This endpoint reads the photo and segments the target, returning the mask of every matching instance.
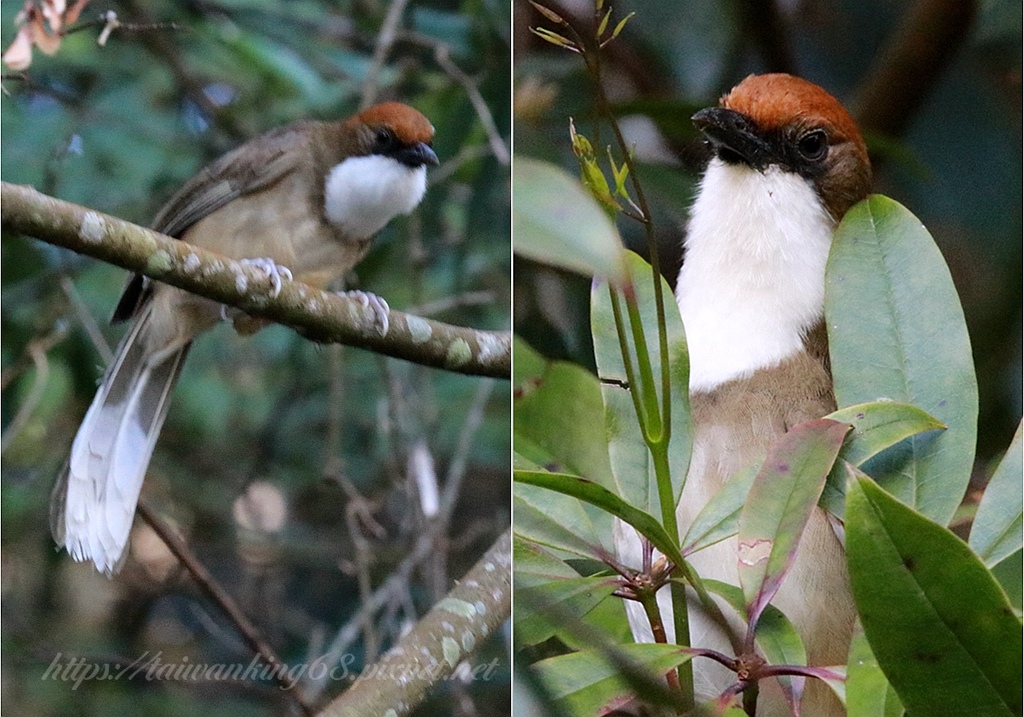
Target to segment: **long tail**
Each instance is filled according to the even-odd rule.
[[[100,571],[110,575],[118,571],[124,562],[129,534],[146,470],[169,406],[169,398],[186,358],[190,343],[154,354],[147,351],[141,338],[151,315],[151,307],[147,307],[122,341],[73,442],[70,459],[59,477],[51,501],[51,529],[58,544],[64,546],[76,561],[92,560]]]

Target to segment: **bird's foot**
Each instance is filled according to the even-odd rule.
[[[288,267],[276,263],[272,258],[252,258],[240,260],[240,263],[257,269],[264,273],[271,284],[270,298],[276,298],[280,293],[284,280],[293,281],[293,276],[291,271]]]
[[[338,295],[357,301],[364,309],[368,309],[373,314],[373,323],[378,332],[382,337],[387,335],[389,328],[389,323],[390,309],[387,303],[383,298],[372,293],[355,290],[337,292]]]
[[[269,296],[274,299],[279,295],[284,282],[293,280],[292,272],[288,267],[276,263],[272,258],[249,258],[239,260],[239,263],[255,268],[262,273],[270,284]],[[224,321],[231,321],[236,331],[243,336],[251,335],[274,322],[269,320],[252,316],[239,309],[224,305],[220,305],[220,318]]]

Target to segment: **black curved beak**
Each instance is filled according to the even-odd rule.
[[[409,167],[414,168],[425,165],[438,165],[439,161],[433,149],[427,144],[423,142],[417,142],[411,145],[404,146],[397,150],[393,155],[395,159]]]
[[[733,110],[717,107],[701,109],[691,118],[695,126],[703,133],[716,156],[729,164],[742,163],[761,170],[770,164],[774,153],[770,144],[760,136],[754,123],[746,116]]]

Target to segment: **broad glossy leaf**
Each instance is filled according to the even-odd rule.
[[[977,388],[970,345],[960,303],[942,255],[919,220],[893,200],[876,195],[854,206],[844,217],[834,237],[827,266],[825,310],[836,399],[841,408],[883,398],[916,405],[945,424],[948,430],[911,437],[866,464],[863,469],[900,500],[944,525],[949,521],[964,494],[973,462],[978,410]]]
[[[619,587],[613,577],[578,577],[554,580],[546,584],[528,588],[517,587],[515,595],[516,605],[514,620],[517,641],[526,645],[538,644],[563,630],[567,617],[581,618],[614,592]]]
[[[582,577],[567,564],[540,546],[516,536],[513,543],[514,584],[516,609],[513,619],[517,643],[528,645],[542,642],[563,629],[567,619],[580,619],[618,588],[614,577]]]
[[[670,536],[656,519],[649,514],[632,506],[621,498],[597,483],[578,476],[540,471],[514,470],[513,477],[516,482],[548,489],[593,505],[633,526],[637,531],[643,535],[670,560],[678,565],[682,565],[683,561],[674,536]]]
[[[846,523],[847,551],[853,593],[872,652],[910,715],[1020,715],[1022,708],[1021,674],[1024,645],[1021,625],[996,580],[967,545],[948,530],[907,507],[880,488],[871,479],[850,469]]]
[[[517,590],[543,585],[557,579],[568,579],[580,577],[580,574],[565,562],[541,546],[516,535],[513,539],[513,557],[515,586]]]
[[[642,508],[655,515],[661,515],[650,451],[643,439],[630,393],[638,387],[629,386],[616,329],[608,284],[594,283],[591,296],[591,323],[596,361],[604,405],[604,416],[611,464],[619,494],[633,505]],[[688,386],[689,365],[684,330],[671,287],[661,278],[671,381],[671,427],[669,447],[669,459],[674,501],[679,501],[688,468],[692,446],[692,425],[689,406]],[[629,268],[644,329],[645,341],[660,405],[661,363],[655,296],[651,266],[631,251],[628,255]],[[626,335],[631,344],[633,339],[624,300],[620,299]],[[636,351],[630,350],[631,362],[637,371]]]
[[[1006,592],[1011,604],[1019,616],[1024,612],[1024,551],[1019,550],[991,568],[993,574]]]
[[[626,644],[633,641],[633,636],[626,613],[623,599],[613,595],[605,599],[597,605],[582,618],[582,622],[589,627],[598,630],[607,637],[610,642],[617,644]],[[592,633],[585,634],[566,625],[558,634],[559,639],[573,650],[588,649],[593,647]]]
[[[633,687],[621,674],[621,670],[605,651],[595,649],[582,651],[538,661],[533,666],[552,696],[571,714],[584,715],[595,715],[615,698],[633,693]],[[691,659],[691,655],[682,648],[672,645],[646,643],[616,646],[616,652],[619,657],[632,663],[636,668],[650,673],[650,680],[658,680],[666,672]]]
[[[614,224],[578,180],[553,164],[518,156],[513,163],[513,234],[516,253],[544,263],[599,277],[621,285],[627,276],[622,243]]]
[[[516,389],[517,395],[530,389],[530,383],[539,379],[543,374],[547,366],[548,361],[545,357],[535,350],[525,341],[518,336],[513,336],[513,367],[512,384]]]
[[[517,452],[536,463],[552,469],[586,477],[610,488],[614,487],[604,427],[598,419],[602,412],[602,401],[599,383],[593,375],[573,364],[556,361],[545,362],[542,374],[531,376],[520,374],[513,403],[513,433]]]
[[[687,532],[682,542],[682,554],[687,556],[737,534],[741,510],[760,467],[756,463],[740,471],[726,482],[708,502],[696,517]]]
[[[849,426],[829,419],[818,419],[795,426],[773,445],[754,481],[740,516],[738,565],[740,582],[747,602],[750,619],[756,621],[762,609],[776,593],[791,565],[801,536],[811,513],[816,506],[825,482]]]
[[[846,696],[847,717],[898,717],[903,713],[902,706],[875,659],[863,630],[859,629],[854,635],[849,652],[845,690]]]
[[[603,544],[602,533],[596,529],[590,516],[579,500],[531,485],[520,484],[513,487],[513,510],[515,534],[536,543],[584,557],[599,559],[602,551],[611,552],[613,547]]]
[[[977,511],[970,534],[969,544],[988,566],[992,567],[1022,548],[1022,532],[1024,528],[1024,494],[1021,483],[1024,472],[1024,443],[1022,439],[1022,424],[1020,424],[1007,451],[989,482]]]
[[[860,466],[869,459],[909,437],[932,430],[945,429],[944,424],[915,406],[894,401],[875,401],[839,409],[831,414],[827,418],[850,424],[853,428],[844,441],[839,457],[856,466]],[[822,506],[837,516],[842,517],[845,504],[846,471],[838,461],[828,478],[821,502]]]

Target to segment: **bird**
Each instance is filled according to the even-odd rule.
[[[439,164],[432,146],[434,128],[425,116],[405,103],[383,102],[335,122],[304,121],[277,128],[248,141],[205,167],[181,187],[155,216],[151,229],[234,259],[251,263],[267,274],[275,291],[288,278],[322,289],[357,264],[368,251],[373,236],[393,218],[415,210],[426,192],[426,166]],[[51,501],[51,527],[55,540],[77,561],[91,560],[98,571],[111,576],[120,570],[126,558],[128,539],[144,477],[170,402],[170,397],[194,338],[223,320],[224,306],[137,274],[131,276],[113,313],[112,323],[131,322],[76,434],[67,463],[59,475]],[[387,303],[368,292],[346,292],[372,309],[382,334],[387,332]],[[240,333],[252,333],[263,323],[236,314],[234,323]]]
[[[694,433],[690,469],[676,511],[681,537],[726,479],[763,458],[771,445],[793,426],[835,411],[824,317],[825,267],[834,230],[848,209],[870,192],[871,167],[862,133],[839,101],[819,86],[790,74],[749,75],[720,99],[717,106],[700,110],[691,118],[712,154],[690,210],[675,293],[686,336],[690,359],[689,391]],[[856,616],[838,527],[820,507],[814,508],[791,569],[772,603],[784,612],[803,637],[810,666],[845,665]],[[694,553],[688,560],[700,577],[738,585],[738,541],[735,537]],[[726,631],[695,604],[690,613],[691,645],[734,654]],[[709,659],[694,660],[695,691],[704,698],[715,697],[736,680],[736,674]],[[809,679],[802,702],[802,714],[820,717],[845,716],[845,710],[823,682]],[[774,679],[761,680],[757,717],[775,717],[794,714]],[[634,607],[630,613],[634,632],[650,633]],[[659,603],[669,608],[667,595],[659,594]]]

